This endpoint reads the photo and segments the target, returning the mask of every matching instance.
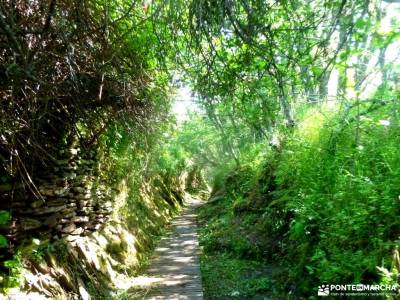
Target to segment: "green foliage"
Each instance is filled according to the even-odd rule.
[[[202,278],[206,299],[226,298],[233,299],[253,298],[269,296],[280,297],[278,287],[273,276],[283,271],[279,268],[269,264],[263,259],[263,250],[261,246],[264,235],[254,235],[253,229],[258,226],[259,214],[251,213],[235,215],[235,203],[227,197],[224,198],[216,202],[204,205],[199,211],[199,218],[202,225],[200,232],[200,244],[203,250],[201,261]]]
[[[37,262],[42,262],[44,259],[45,255],[53,249],[53,245],[51,244],[47,241],[43,242],[38,239],[34,238],[33,240],[32,238],[31,244],[24,247],[23,252],[25,254],[24,257]]]
[[[390,116],[392,108],[382,109],[349,124],[345,128],[341,126],[333,131],[328,124],[336,123],[336,118],[341,118],[341,113],[332,120],[325,121],[319,129],[306,129],[300,125],[298,133],[293,136],[281,157],[276,178],[278,185],[287,188],[279,190],[279,195],[287,200],[287,206],[293,213],[293,218],[291,223],[289,239],[299,244],[307,245],[307,251],[303,251],[304,247],[292,248],[286,255],[291,265],[296,266],[291,273],[295,281],[301,278],[311,278],[302,281],[300,287],[307,292],[315,282],[355,282],[372,283],[378,280],[376,269],[384,258],[389,262],[390,249],[395,245],[400,224],[397,217],[398,213],[399,177],[398,171],[400,158],[397,148],[399,140],[397,121]],[[390,126],[383,125],[388,123],[379,120],[389,120]],[[314,138],[310,139],[310,133]]]
[[[5,211],[1,210],[0,213],[0,225],[4,225],[6,224],[10,221],[11,217],[10,213],[7,211]]]
[[[95,0],[82,7],[71,0],[54,5],[53,1],[16,6],[10,1],[5,2],[0,27],[6,34],[0,41],[4,49],[0,69],[3,81],[1,92],[5,101],[1,108],[0,141],[0,167],[3,190],[10,192],[12,179],[31,182],[27,169],[34,173],[51,164],[59,143],[64,144],[73,131],[77,131],[80,145],[98,145],[100,155],[96,188],[104,187],[116,190],[122,203],[115,206],[130,228],[145,228],[149,237],[159,234],[158,222],[147,217],[163,207],[171,215],[179,210],[182,199],[174,187],[180,187],[179,176],[188,171],[190,182],[199,181],[204,189],[212,184],[211,203],[201,209],[200,216],[204,225],[201,231],[201,241],[205,254],[202,266],[208,297],[254,297],[274,294],[273,286],[294,290],[299,297],[310,296],[317,282],[352,283],[395,282],[399,269],[390,265],[390,251],[398,245],[400,180],[398,79],[400,70],[398,62],[387,60],[400,37],[396,19],[388,30],[382,27],[384,15],[378,2],[330,0],[302,1],[149,1],[142,6],[127,0],[113,1]],[[171,81],[176,82],[176,76],[193,90],[200,111],[178,127],[171,113]],[[286,268],[286,277],[248,276],[249,272],[265,266],[273,261]],[[10,271],[10,287],[20,281],[21,253],[5,264]],[[369,95],[365,95],[364,83],[377,70],[382,80]],[[156,206],[149,209],[141,192],[157,190]],[[328,97],[331,75],[337,74],[337,87],[332,97]],[[107,247],[115,256],[125,250],[125,245],[116,243]],[[30,249],[33,259],[41,259],[44,250],[36,245]],[[8,212],[0,211],[0,226],[10,220]],[[0,234],[0,248],[8,247],[6,238]],[[221,286],[215,285],[224,273]],[[15,15],[20,16],[21,21],[13,22]],[[153,243],[147,240],[144,249]]]
[[[23,274],[24,267],[24,261],[31,260],[39,262],[43,261],[45,255],[50,251],[57,255],[57,258],[61,261],[65,260],[66,256],[66,252],[61,252],[58,245],[63,242],[61,241],[57,243],[51,244],[47,241],[46,242],[42,242],[38,239],[35,238],[28,242],[26,242],[19,246],[15,253],[13,255],[11,259],[6,260],[1,264],[6,268],[7,272],[1,273],[2,277],[1,287],[3,292],[7,293],[9,289],[19,287],[21,287],[25,281]]]
[[[22,260],[22,256],[20,250],[13,255],[13,258],[4,262],[4,266],[8,269],[8,273],[3,282],[2,281],[2,286],[3,292],[7,292],[9,290],[8,289],[21,286],[24,281],[23,274],[22,276],[23,267]]]
[[[5,225],[10,221],[11,217],[10,213],[7,211],[0,210],[0,225]],[[4,235],[0,234],[0,248],[5,248],[8,246],[8,242],[6,237]]]
[[[0,248],[6,248],[8,246],[8,242],[5,236],[1,235],[0,236]]]
[[[209,271],[214,268],[220,271],[221,266],[206,257],[222,254],[240,260],[251,258],[262,261],[261,257],[287,267],[288,273],[286,279],[276,279],[281,287],[295,287],[298,296],[311,296],[316,283],[335,282],[365,283],[394,282],[395,274],[399,270],[392,265],[391,250],[398,246],[400,178],[400,158],[398,147],[400,140],[397,111],[399,107],[397,99],[385,105],[378,106],[372,101],[366,101],[341,110],[337,107],[333,110],[322,105],[305,109],[296,130],[285,138],[283,145],[278,150],[264,146],[242,149],[240,157],[240,166],[227,168],[222,166],[214,172],[223,174],[217,183],[225,189],[225,197],[199,210],[201,219],[207,220],[200,237],[206,259],[204,261],[205,281],[210,280],[209,293],[225,293],[211,283]]]
[[[201,263],[201,268],[203,279],[203,285],[205,289],[205,299],[214,299],[218,298],[237,299],[260,297],[265,296],[268,291],[270,294],[273,289],[273,284],[268,278],[263,276],[262,270],[263,266],[260,262],[256,261],[235,259],[224,254],[220,255],[203,255]]]

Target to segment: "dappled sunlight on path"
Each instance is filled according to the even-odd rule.
[[[132,289],[148,289],[147,295],[141,297],[145,299],[203,299],[199,258],[199,249],[195,209],[201,204],[201,201],[194,199],[190,199],[187,204],[181,215],[172,221],[169,234],[162,238],[158,246],[155,250],[150,266],[146,272],[146,276],[141,276],[134,279],[132,283]]]

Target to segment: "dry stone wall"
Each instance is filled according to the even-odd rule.
[[[112,210],[112,199],[115,191],[108,187],[99,179],[97,167],[97,157],[94,151],[81,152],[79,148],[73,148],[66,151],[62,151],[59,158],[47,173],[42,174],[35,178],[35,188],[26,189],[12,189],[8,191],[3,191],[0,195],[0,209],[11,211],[12,221],[8,226],[0,228],[0,233],[6,235],[11,246],[8,252],[12,252],[12,247],[27,238],[35,237],[55,239],[64,238],[70,241],[99,229],[108,219]]]
[[[129,274],[139,268],[153,245],[154,238],[175,214],[179,212],[185,196],[186,172],[179,177],[162,177],[158,173],[143,180],[137,190],[132,191],[125,178],[118,180],[104,170],[113,170],[111,162],[99,157],[94,151],[82,151],[76,146],[60,153],[55,163],[38,174],[31,174],[37,190],[22,187],[16,188],[0,182],[0,210],[11,211],[12,221],[8,226],[0,227],[0,233],[7,236],[11,246],[7,252],[0,252],[0,260],[4,261],[12,258],[15,247],[25,240],[29,242],[18,249],[23,258],[23,282],[18,289],[13,289],[11,299],[41,299],[42,294],[51,299],[101,299],[122,283],[130,281]],[[0,265],[0,271],[7,272],[10,270]],[[7,278],[0,277],[0,283],[7,283]],[[40,241],[30,242],[33,237],[39,238]],[[77,141],[70,141],[76,145]],[[115,189],[109,187],[114,184]]]

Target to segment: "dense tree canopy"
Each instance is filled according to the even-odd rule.
[[[234,149],[244,142],[244,136],[258,139],[270,135],[282,119],[286,125],[293,126],[296,122],[295,107],[304,103],[312,103],[336,99],[347,102],[353,101],[355,94],[362,96],[362,91],[372,72],[369,62],[379,53],[377,65],[384,66],[386,48],[398,38],[395,31],[384,32],[380,29],[383,9],[380,1],[201,1],[185,2],[154,2],[151,7],[156,23],[154,30],[161,44],[161,52],[187,76],[193,89],[197,94],[199,102],[222,135],[230,135],[226,147],[234,155]],[[384,77],[398,76],[386,67],[380,68]],[[337,86],[329,91],[328,84],[332,74],[338,81]],[[382,80],[382,86],[387,82]]]

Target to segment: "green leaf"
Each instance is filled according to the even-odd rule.
[[[6,248],[8,246],[8,242],[5,236],[4,236],[0,234],[0,248]]]
[[[6,224],[10,221],[11,217],[10,213],[8,211],[0,210],[0,225],[4,225]]]
[[[362,29],[367,26],[369,22],[365,20],[361,19],[357,20],[355,24],[355,28],[360,29]]]

